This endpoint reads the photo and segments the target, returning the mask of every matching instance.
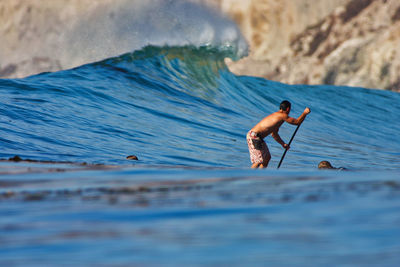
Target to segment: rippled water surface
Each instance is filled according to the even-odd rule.
[[[400,94],[388,91],[334,86],[287,85],[260,78],[233,75],[223,62],[226,57],[237,59],[242,56],[238,44],[220,42],[201,45],[191,44],[153,45],[67,70],[51,73],[44,73],[22,79],[0,79],[0,158],[7,159],[16,156],[30,161],[0,161],[0,266],[104,265],[119,266],[351,266],[397,266],[400,261],[400,149],[399,132]],[[250,162],[245,137],[248,130],[265,116],[277,110],[280,102],[285,99],[292,102],[291,116],[298,117],[307,106],[313,110],[301,126],[279,171],[275,169],[284,150],[270,137],[265,138],[273,157],[268,170],[249,170]],[[317,164],[326,159],[337,167],[345,167],[348,171],[317,171]],[[285,124],[279,132],[287,143],[296,128]],[[126,160],[127,155],[137,155],[138,161]]]
[[[57,172],[38,172],[44,168],[54,168],[54,164],[41,166],[21,163],[13,168],[19,168],[20,174],[1,176],[2,189],[0,211],[1,218],[0,227],[1,238],[0,263],[7,265],[47,265],[60,264],[96,265],[197,266],[206,265],[253,266],[278,265],[282,266],[359,265],[395,266],[399,261],[400,182],[398,172],[267,171],[253,171],[246,169],[217,169],[147,168],[103,169],[67,171],[62,164],[56,166]],[[24,174],[26,166],[36,173]]]

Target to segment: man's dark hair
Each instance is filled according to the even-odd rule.
[[[284,111],[288,109],[286,108],[291,108],[291,103],[289,101],[285,100],[281,102],[280,105],[280,110],[284,110]]]

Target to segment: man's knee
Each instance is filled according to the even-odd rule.
[[[268,165],[271,158],[270,154],[269,156],[268,154],[264,159],[261,165],[262,165],[263,168],[266,168]]]
[[[271,159],[271,155],[268,154],[265,158],[264,157],[263,163],[267,163],[268,165],[268,163]]]

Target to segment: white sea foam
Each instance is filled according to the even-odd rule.
[[[183,46],[187,45],[202,46],[207,45],[215,47],[230,47],[239,59],[248,54],[248,48],[247,43],[234,22],[225,16],[210,8],[193,1],[175,0],[118,0],[111,5],[100,6],[85,17],[77,20],[72,30],[64,34],[66,39],[61,58],[62,65],[67,68],[77,66],[134,51],[147,45],[166,46]]]

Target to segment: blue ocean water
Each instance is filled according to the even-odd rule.
[[[286,166],[292,168],[315,168],[320,160],[328,160],[338,165],[354,169],[393,170],[400,169],[398,136],[400,125],[396,123],[400,109],[400,95],[395,92],[357,88],[327,86],[287,85],[254,77],[237,76],[229,72],[223,60],[230,52],[204,47],[151,47],[69,70],[52,73],[45,73],[21,79],[0,80],[1,112],[2,116],[0,133],[3,145],[0,157],[7,158],[16,155],[30,159],[113,164],[125,164],[125,156],[133,154],[140,158],[138,164],[219,167],[249,167],[249,159],[245,137],[248,130],[265,116],[277,110],[281,101],[287,99],[293,103],[291,116],[298,117],[308,105],[313,112],[301,127],[285,162]],[[276,166],[283,149],[269,136],[267,142],[274,157],[270,165]],[[285,124],[279,132],[287,143],[295,128]]]
[[[390,91],[334,86],[289,85],[251,76],[238,76],[230,72],[224,62],[225,58],[237,59],[243,56],[236,42],[218,44],[147,45],[135,50],[69,69],[52,73],[43,73],[21,79],[0,79],[0,158],[6,159],[15,155],[25,159],[71,163],[0,163],[0,264],[5,265],[51,265],[60,264],[89,265],[180,266],[289,266],[358,265],[396,266],[400,261],[400,160],[399,122],[400,94]],[[265,116],[277,110],[280,102],[285,99],[292,102],[291,116],[298,117],[307,106],[313,111],[300,127],[280,170],[275,169],[284,150],[270,137],[265,138],[273,157],[268,170],[249,170],[250,162],[245,137],[248,130]],[[350,171],[317,171],[317,164],[325,159]],[[279,133],[287,142],[296,128],[284,123]],[[138,161],[126,160],[127,155],[137,155]],[[86,169],[83,162],[100,166]]]

